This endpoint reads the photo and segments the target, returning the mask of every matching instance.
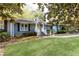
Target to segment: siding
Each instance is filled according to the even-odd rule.
[[[30,24],[30,30],[31,32],[35,32],[35,24]]]
[[[28,35],[29,32],[35,32],[35,24],[29,24],[31,25],[27,27],[29,28],[30,26],[30,31],[29,30],[27,31],[18,31],[18,24],[16,24],[18,23],[14,24],[14,31],[15,37],[17,35],[21,36],[23,33],[27,33]]]

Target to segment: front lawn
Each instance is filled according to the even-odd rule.
[[[45,56],[61,56],[59,55],[63,56],[62,55],[66,56],[67,54],[67,56],[70,55],[79,55],[79,37],[73,37],[75,38],[70,37],[72,38],[45,38],[38,40],[32,40],[28,42],[22,42],[15,44],[6,46],[4,55],[6,55],[11,56],[9,55],[16,56],[40,56],[38,55]]]

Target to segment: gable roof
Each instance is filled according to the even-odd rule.
[[[26,23],[24,24],[29,23],[34,23],[32,24],[37,23],[43,23],[45,22],[40,19],[29,19],[19,18],[21,19],[16,19],[15,22],[18,23]]]

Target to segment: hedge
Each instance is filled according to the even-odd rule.
[[[7,32],[0,31],[0,42],[3,42],[9,40],[10,36]]]

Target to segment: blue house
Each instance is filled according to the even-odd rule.
[[[24,33],[27,34],[30,32],[35,33],[39,36],[40,35],[48,35],[48,30],[51,30],[56,33],[57,31],[57,27],[52,25],[47,24],[46,22],[42,20],[37,18],[35,19],[27,19],[19,18],[21,19],[9,20],[0,20],[0,30],[3,30],[9,33],[11,37],[12,36],[13,37],[18,35],[19,36],[23,35]],[[62,28],[58,27],[59,30]],[[2,24],[2,25],[1,26],[1,24]]]
[[[0,24],[3,23],[3,27],[2,25],[3,28],[0,28],[2,30],[4,30],[10,34],[10,36],[14,36],[13,37],[17,35],[22,35],[24,33],[28,34],[30,32],[36,32],[38,34],[36,35],[41,35],[42,34],[47,35],[46,29],[45,26],[45,22],[43,20],[36,18],[38,19],[27,19],[19,18],[21,19],[16,19],[12,21],[13,20],[4,20],[0,21],[1,23]]]

